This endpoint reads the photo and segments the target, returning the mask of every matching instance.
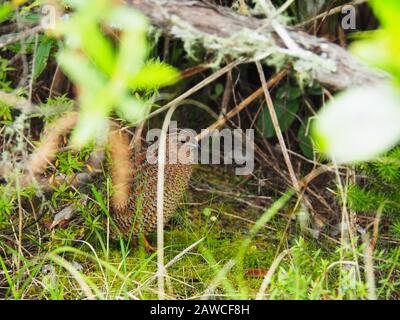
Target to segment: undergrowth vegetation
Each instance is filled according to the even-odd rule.
[[[310,133],[312,123],[320,110],[335,92],[321,83],[299,81],[303,77],[291,69],[270,89],[276,120],[263,96],[258,95],[241,111],[228,119],[227,114],[259,89],[261,74],[251,60],[235,64],[220,77],[208,79],[236,57],[211,54],[200,46],[193,46],[162,33],[137,11],[106,1],[57,1],[63,23],[53,31],[34,30],[43,18],[42,7],[51,2],[36,1],[5,1],[0,8],[0,299],[155,299],[160,298],[158,253],[149,249],[143,240],[112,239],[112,201],[114,193],[110,141],[105,148],[105,161],[92,165],[95,153],[105,145],[111,117],[134,141],[135,133],[161,127],[165,116],[158,110],[178,97],[177,105],[182,105],[172,117],[182,126],[200,131],[218,119],[231,128],[251,128],[255,130],[255,171],[245,176],[235,176],[233,165],[196,165],[185,197],[164,230],[164,257],[165,299],[398,299],[400,294],[400,147],[395,147],[374,160],[339,167],[317,151]],[[305,30],[345,47],[363,32],[378,28],[377,21],[367,3],[358,7],[361,19],[356,36],[341,29],[340,14],[309,22]],[[79,121],[62,132],[59,145],[35,179],[25,180],[31,159],[44,146],[40,142],[54,130],[53,126],[64,114],[80,114]],[[281,20],[289,25],[298,26],[335,5],[337,1],[321,0],[308,7],[296,0],[281,13]],[[216,1],[210,1],[246,15],[265,17],[263,1]],[[262,62],[265,75],[272,78],[278,65],[288,70],[287,61],[277,54]],[[291,179],[286,159],[289,154],[298,186]],[[157,242],[157,233],[151,233],[147,239],[154,246]],[[80,173],[85,178],[81,184],[73,184]],[[277,0],[272,2],[278,9],[287,2]],[[283,149],[276,125],[287,145]],[[206,84],[194,90],[204,79]]]

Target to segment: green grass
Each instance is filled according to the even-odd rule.
[[[299,222],[288,217],[295,199],[292,190],[266,207],[264,212],[221,197],[212,193],[188,192],[186,199],[167,226],[165,232],[165,264],[169,262],[191,245],[201,240],[194,248],[184,254],[167,269],[166,288],[166,299],[255,299],[259,293],[267,272],[271,272],[263,298],[268,299],[368,299],[368,294],[365,273],[363,242],[357,238],[355,252],[345,244],[340,244],[340,234],[335,238],[330,237],[328,229],[322,230],[318,240],[303,232]],[[82,190],[74,190],[65,185],[55,188],[50,196],[42,199],[32,187],[17,191],[9,185],[0,186],[0,298],[11,299],[157,299],[157,254],[147,252],[141,244],[134,246],[124,241],[112,241],[107,239],[106,221],[111,187],[108,171],[105,167],[91,187],[87,186]],[[387,231],[382,230],[382,239],[374,252],[373,262],[377,296],[381,299],[398,299],[400,286],[399,267],[399,223],[395,221]],[[60,153],[55,167],[46,174],[73,174],[81,170],[91,151],[89,147],[78,155],[66,150]],[[78,209],[74,219],[65,226],[50,231],[44,222],[51,222],[55,214],[73,202]],[[19,247],[19,208],[26,208],[22,213],[23,225],[31,224],[34,218],[26,203],[36,204],[37,214],[43,214],[42,218],[21,233],[22,242]],[[224,177],[200,166],[196,168],[192,183],[196,184],[199,178],[209,181],[209,186]],[[224,187],[234,189],[238,179],[226,173]],[[147,239],[155,246],[157,237],[153,233]],[[81,202],[89,195],[88,201]]]
[[[183,205],[168,225],[165,234],[165,258],[166,264],[192,244],[204,238],[196,247],[186,253],[167,270],[166,295],[168,299],[254,299],[260,290],[265,274],[279,255],[287,250],[282,260],[276,267],[266,289],[264,299],[367,299],[368,293],[364,272],[362,243],[357,249],[358,263],[353,266],[353,252],[327,236],[316,240],[302,233],[295,220],[290,222],[289,232],[285,232],[288,220],[275,214],[278,208],[267,210],[258,223],[245,223],[236,217],[243,217],[256,222],[254,210],[237,212],[233,207],[210,198],[200,206]],[[105,213],[97,201],[90,201],[80,207],[78,215],[67,227],[50,231],[40,226],[40,236],[35,225],[22,234],[22,251],[18,247],[18,233],[0,238],[0,297],[18,299],[157,299],[156,262],[156,253],[149,253],[140,245],[135,247],[115,241],[108,242],[104,223]],[[399,273],[399,261],[400,249],[394,245],[384,249],[378,249],[373,253],[378,299],[396,299],[400,288]],[[66,189],[57,194],[58,202],[82,196]],[[100,188],[97,195],[107,204],[107,189]],[[155,245],[156,235],[149,235],[149,240]],[[4,219],[0,227],[10,226]],[[397,225],[393,225],[393,232],[397,231]],[[266,229],[266,225],[277,230]],[[358,279],[357,269],[361,271]],[[95,195],[89,194],[95,200]]]
[[[166,271],[166,299],[254,299],[260,295],[266,299],[367,299],[374,294],[380,299],[398,299],[400,295],[400,220],[383,214],[377,245],[371,257],[366,256],[364,241],[356,236],[353,249],[340,233],[334,237],[328,227],[320,230],[318,240],[311,236],[300,222],[291,218],[295,196],[278,198],[280,186],[277,182],[268,192],[273,199],[261,210],[212,192],[206,193],[190,190],[185,201],[165,230],[165,263],[173,262]],[[125,241],[110,241],[107,236],[106,221],[112,188],[109,171],[106,166],[102,173],[90,184],[77,191],[66,184],[55,187],[51,194],[43,195],[34,187],[14,188],[19,176],[17,171],[10,176],[8,184],[0,184],[0,299],[156,299],[158,295],[157,278],[157,255],[146,251],[141,243],[135,246]],[[9,160],[14,164],[28,158],[34,144],[38,141],[44,123],[48,124],[74,108],[74,102],[61,92],[62,96],[49,98],[47,102],[40,105],[40,115],[23,116],[0,101],[0,133],[1,159]],[[377,178],[362,187],[349,185],[346,201],[351,209],[359,213],[370,212],[370,219],[386,199],[391,199],[384,209],[398,213],[399,166],[400,152],[399,147],[388,156],[356,170]],[[67,149],[59,153],[56,160],[45,172],[48,179],[55,174],[74,175],[84,168],[92,149],[88,146],[78,153]],[[22,70],[10,63],[13,54],[21,53],[21,43],[9,45],[5,52],[10,59],[0,58],[0,90],[28,94],[27,86],[15,91]],[[241,178],[227,173],[216,175],[216,166],[207,171],[198,167],[191,183],[206,180],[206,185],[235,190],[246,187]],[[37,76],[36,70],[44,70],[52,55],[47,38],[39,36],[34,58],[35,40],[26,38],[26,53],[30,62],[35,61],[36,71],[30,70],[31,76]],[[170,62],[182,69],[196,66],[209,55],[194,62],[185,55],[182,44],[171,42]],[[225,86],[215,81],[202,95],[194,98],[202,100],[197,103],[219,107]],[[78,208],[74,219],[62,227],[48,230],[55,214],[72,203]],[[242,95],[254,85],[251,69],[242,68],[237,90]],[[50,87],[53,76],[43,73],[39,82],[33,84],[40,98],[46,97],[40,87]],[[197,126],[200,118],[198,110],[182,113],[188,127]],[[372,260],[375,288],[372,293],[367,284],[368,259]],[[317,98],[322,99],[322,91],[309,92],[316,110],[320,105]],[[193,79],[177,88],[179,92],[186,90],[201,79]],[[13,22],[15,13],[10,11],[0,19]],[[20,10],[21,17],[28,18],[30,10]],[[156,237],[155,233],[147,237],[155,247]],[[306,124],[306,114],[302,105],[300,116]],[[329,187],[330,181],[326,180],[323,185],[324,190]],[[298,16],[297,9],[293,8],[292,16]],[[336,212],[337,204],[329,203]],[[79,78],[86,73],[79,70]],[[158,56],[156,44],[153,53]],[[191,250],[184,251],[196,244]],[[258,178],[263,178],[264,171]]]

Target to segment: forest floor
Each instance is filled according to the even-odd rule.
[[[289,210],[281,210],[252,237],[250,230],[275,200],[274,196],[257,196],[245,190],[252,182],[232,175],[227,168],[205,165],[196,167],[186,199],[167,226],[165,232],[165,264],[172,263],[167,269],[166,290],[168,299],[253,299],[262,293],[260,288],[264,282],[265,298],[272,299],[365,299],[370,297],[365,280],[369,258],[361,238],[346,241],[334,227],[324,226],[317,232],[308,232]],[[58,188],[47,202],[59,212],[66,205],[90,196],[87,204],[78,204],[79,209],[73,219],[62,221],[60,226],[49,230],[54,214],[49,212],[36,224],[19,233],[17,222],[9,235],[0,237],[2,252],[0,256],[0,296],[4,298],[11,297],[18,299],[78,299],[95,297],[103,299],[157,299],[156,254],[141,245],[107,240],[107,229],[103,223],[108,202],[107,187],[108,174],[103,172],[102,182],[84,193]],[[379,243],[373,254],[376,293],[380,299],[397,299],[399,295],[399,241],[394,228],[388,228],[380,237]],[[34,202],[35,195],[23,192],[19,195]],[[155,246],[156,234],[148,236],[148,241]],[[11,226],[7,221],[0,221],[0,227]]]
[[[224,119],[227,128],[255,129],[255,171],[248,176],[236,176],[231,165],[196,165],[185,197],[164,231],[165,294],[167,299],[386,299],[400,299],[400,220],[398,214],[400,175],[400,147],[394,160],[386,157],[380,167],[375,163],[337,167],[316,152],[308,135],[310,121],[338,91],[318,82],[302,83],[294,68],[282,68],[280,55],[271,57],[279,66],[263,64],[259,69],[254,62],[234,64],[235,59],[213,54],[196,44],[189,52],[185,42],[157,32],[149,36],[150,58],[168,63],[179,71],[182,80],[162,91],[133,92],[127,96],[155,100],[152,111],[183,96],[181,103],[188,105],[178,109],[174,115],[179,125],[199,131],[216,123],[216,119]],[[145,246],[142,239],[136,243],[111,240],[109,216],[113,190],[109,156],[97,175],[79,187],[66,183],[52,185],[56,176],[76,176],[86,168],[93,149],[89,145],[74,153],[68,145],[69,134],[62,135],[64,141],[55,159],[37,175],[52,188],[46,191],[40,186],[21,186],[27,163],[46,132],[47,125],[68,111],[81,111],[79,100],[84,90],[65,75],[56,57],[67,42],[40,32],[18,41],[20,30],[18,14],[25,19],[25,28],[31,32],[40,15],[39,1],[21,1],[20,11],[12,9],[9,18],[0,16],[0,30],[6,35],[0,49],[0,94],[13,96],[16,105],[28,100],[38,108],[37,113],[23,112],[15,106],[0,102],[0,299],[155,299],[159,297],[157,273],[157,253]],[[302,30],[346,48],[352,41],[341,27],[335,15]],[[267,81],[274,79],[278,70],[284,70],[278,81],[272,81],[271,96],[279,122],[275,124],[282,133],[287,149],[285,154],[266,103],[260,77],[264,73]],[[366,3],[359,14],[365,25],[356,32],[375,30],[379,25]],[[107,114],[131,134],[135,131],[133,125],[115,112]],[[294,174],[302,184],[298,193],[292,191],[294,184],[283,155],[289,155]],[[165,114],[161,113],[146,122],[146,129],[161,127]],[[285,19],[294,21],[298,5],[292,7]],[[214,4],[232,7],[235,1],[215,0]],[[118,36],[114,32],[106,37],[114,47]],[[156,248],[157,236],[155,232],[146,239]],[[214,76],[229,64],[233,67],[219,78]],[[241,106],[246,105],[228,119],[227,114]],[[330,12],[337,1],[326,1]],[[272,1],[282,7],[290,2]],[[157,71],[148,78],[160,76]],[[106,55],[106,64],[112,64]],[[83,30],[80,25],[73,30]]]

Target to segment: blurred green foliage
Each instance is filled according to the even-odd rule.
[[[382,27],[378,30],[368,34],[368,37],[362,41],[356,42],[353,46],[353,51],[372,65],[383,69],[390,73],[395,77],[397,84],[400,84],[400,43],[398,40],[400,37],[400,1],[396,0],[387,0],[383,1],[379,0],[371,0],[370,3],[373,8],[375,13],[380,20]]]
[[[147,36],[148,22],[145,17],[130,7],[117,4],[110,0],[69,0],[65,2],[75,10],[70,18],[60,23],[56,31],[65,38],[65,46],[57,55],[59,63],[65,72],[78,87],[80,107],[80,120],[73,133],[72,145],[80,148],[96,138],[103,137],[107,127],[107,117],[113,110],[122,118],[132,123],[137,123],[147,115],[151,106],[139,97],[131,94],[133,90],[152,90],[176,82],[180,75],[174,68],[159,61],[146,61],[148,50]],[[113,41],[102,31],[108,27],[120,29],[118,44]]]
[[[0,5],[0,23],[8,19],[8,18],[11,14],[13,9],[11,3],[8,1],[6,1],[6,2]]]
[[[348,90],[335,100],[330,101],[328,105],[322,110],[313,128],[313,137],[320,151],[342,163],[347,162],[368,161],[393,148],[400,139],[399,128],[398,124],[400,120],[400,93],[398,89],[400,82],[400,45],[398,41],[400,34],[400,2],[396,0],[381,1],[377,0],[371,0],[370,4],[381,22],[381,27],[378,31],[368,32],[364,39],[356,42],[352,46],[352,51],[373,66],[382,69],[393,76],[393,83],[398,86],[394,87],[389,84],[382,86],[371,85],[361,89],[353,88]],[[363,105],[362,112],[358,109],[361,104]],[[343,125],[352,123],[346,127]]]

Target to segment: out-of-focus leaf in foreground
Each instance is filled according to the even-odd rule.
[[[381,29],[368,34],[365,39],[354,43],[351,50],[357,55],[373,66],[392,74],[392,84],[384,84],[352,89],[340,95],[322,110],[314,123],[313,130],[314,139],[322,152],[342,163],[371,160],[395,146],[400,140],[400,41],[400,0],[371,0],[370,3],[381,23]]]
[[[149,105],[137,95],[133,97],[131,90],[154,90],[160,87],[172,84],[178,80],[179,73],[172,67],[160,62],[146,62],[148,51],[147,37],[148,21],[142,14],[133,9],[110,0],[67,0],[66,2],[74,9],[70,18],[60,23],[57,32],[65,38],[65,48],[59,52],[57,57],[61,67],[78,88],[80,108],[80,114],[79,121],[72,135],[72,145],[79,148],[102,135],[107,131],[107,117],[112,111],[131,123],[137,123],[145,117],[150,110]],[[120,29],[119,43],[116,47],[103,32],[103,26]]]
[[[358,161],[366,161],[371,160],[395,146],[400,139],[400,94],[395,86],[388,84],[383,85],[361,87],[341,94],[325,106],[314,123],[313,130],[313,135],[317,146],[320,151],[334,159],[339,163],[350,163]]]
[[[381,22],[382,28],[376,31],[368,33],[371,36],[367,36],[365,40],[354,43],[351,49],[354,53],[372,65],[382,69],[392,74],[396,79],[398,84],[400,84],[400,43],[398,40],[400,37],[400,1],[396,0],[387,0],[383,1],[379,0],[372,0],[370,3]]]
[[[6,3],[0,5],[0,23],[4,21],[11,15],[12,11],[12,7],[11,3],[7,2],[4,2]]]

